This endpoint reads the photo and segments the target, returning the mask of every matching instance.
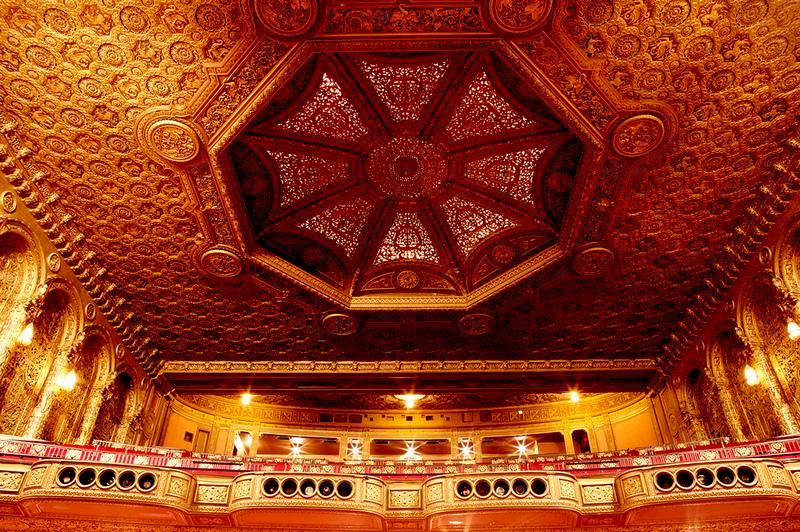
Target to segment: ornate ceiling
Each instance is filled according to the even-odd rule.
[[[782,182],[773,165],[781,160],[800,108],[800,14],[795,2],[689,0],[560,1],[330,2],[264,0],[190,1],[179,4],[0,2],[5,29],[0,40],[2,169],[144,366],[170,386],[231,392],[246,378],[266,391],[345,382],[352,390],[403,387],[423,376],[436,390],[490,387],[558,393],[571,383],[596,391],[643,389],[666,370],[752,251],[751,241]]]

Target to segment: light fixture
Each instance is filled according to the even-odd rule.
[[[571,390],[569,393],[570,399],[573,402],[579,402],[580,398],[579,392],[575,390]]]
[[[518,410],[517,413],[519,416],[522,416],[524,412],[522,411],[524,410]]]
[[[526,442],[526,436],[518,436],[515,438],[517,442],[516,449],[516,453],[520,459],[521,458],[526,457],[528,453],[528,445]]]
[[[425,397],[425,395],[421,394],[401,394],[393,396],[405,402],[405,409],[413,409],[415,406],[417,401]]]
[[[34,334],[34,328],[33,323],[28,323],[23,329],[19,335],[17,340],[21,345],[29,346],[32,342]]]
[[[291,436],[290,441],[293,445],[299,445],[303,443],[304,441],[305,440],[301,437],[292,437]]]
[[[462,460],[472,460],[475,455],[474,449],[474,445],[471,438],[461,438],[459,441],[459,448],[460,456]]]
[[[415,441],[405,441],[406,446],[405,451],[401,458],[401,459],[406,460],[418,460],[422,457],[417,451],[419,445],[415,445]]]
[[[243,441],[245,447],[249,448],[252,446],[253,440],[251,433],[247,433]]]
[[[789,319],[787,324],[787,328],[788,336],[790,340],[796,340],[800,338],[800,326],[793,319]]]
[[[357,461],[361,460],[362,456],[362,444],[361,440],[357,439],[351,439],[348,444],[348,448],[347,452],[351,460]]]
[[[760,383],[760,378],[758,372],[751,366],[748,363],[744,368],[744,375],[746,384],[750,386],[754,386]]]
[[[299,457],[302,452],[302,438],[300,442],[298,442],[292,441],[291,445],[290,454],[294,457]]]
[[[60,389],[66,391],[73,391],[77,383],[77,375],[74,370],[70,370],[69,372],[63,373],[56,378],[56,386]]]
[[[241,396],[240,401],[242,405],[246,406],[250,404],[252,400],[252,395],[249,393],[243,393]]]

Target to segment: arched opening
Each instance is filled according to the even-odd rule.
[[[42,308],[33,321],[33,334],[30,344],[15,343],[0,376],[0,432],[17,434],[21,432],[29,416],[38,403],[42,388],[59,350],[64,348],[65,340],[74,336],[74,332],[77,324],[69,295],[59,289],[52,289],[44,296]]]
[[[0,295],[0,314],[3,318],[0,328],[0,367],[4,363],[12,350],[20,333],[25,325],[25,304],[33,293],[38,277],[38,268],[32,245],[22,236],[13,232],[6,232],[0,235]]]
[[[113,441],[117,430],[124,421],[128,402],[132,399],[133,385],[133,379],[129,373],[122,372],[117,375],[113,381],[104,392],[104,400],[99,412],[92,435],[92,440]]]
[[[87,411],[96,383],[103,378],[100,371],[100,366],[108,348],[107,339],[97,335],[92,335],[85,342],[74,362],[64,369],[65,374],[72,372],[74,376],[74,387],[61,387],[56,390],[54,400],[43,423],[41,438],[49,440],[68,442],[77,437],[81,429],[84,417],[91,414]]]

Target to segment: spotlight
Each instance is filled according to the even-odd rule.
[[[521,416],[524,414],[523,410],[518,410],[517,413],[520,417]]]
[[[403,401],[404,401],[406,409],[413,409],[415,406],[417,401],[425,397],[425,395],[419,394],[402,394],[396,395],[394,397]]]
[[[570,400],[573,402],[579,402],[580,398],[579,392],[574,390],[573,390],[569,392]]]
[[[246,406],[250,404],[252,399],[252,395],[249,393],[243,393],[241,396],[240,401],[242,405]]]
[[[34,334],[34,328],[33,323],[28,323],[21,332],[18,337],[18,342],[23,345],[28,346],[32,343],[33,338]]]
[[[304,441],[303,437],[291,437],[290,440],[291,446],[290,450],[290,454],[294,457],[299,457],[302,452],[302,449]]]
[[[69,372],[59,375],[56,380],[56,386],[60,389],[66,391],[73,391],[77,383],[77,375],[74,370],[70,370]]]
[[[746,384],[750,386],[754,386],[760,383],[760,378],[757,371],[753,367],[748,364],[744,369],[744,375]]]
[[[796,340],[800,338],[800,326],[792,319],[790,319],[787,324],[787,329],[788,335],[790,340]]]

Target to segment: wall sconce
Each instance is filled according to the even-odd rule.
[[[793,319],[789,319],[787,326],[787,331],[789,339],[794,341],[795,340],[800,339],[800,326]]]
[[[78,380],[77,375],[74,370],[70,370],[69,372],[63,373],[56,378],[56,386],[60,389],[64,391],[73,391],[76,385]]]
[[[757,371],[751,366],[748,363],[744,368],[744,375],[746,384],[750,386],[754,386],[760,383],[760,377]]]
[[[28,346],[32,343],[33,338],[34,334],[34,326],[32,322],[26,325],[20,333],[17,340],[21,345]]]

